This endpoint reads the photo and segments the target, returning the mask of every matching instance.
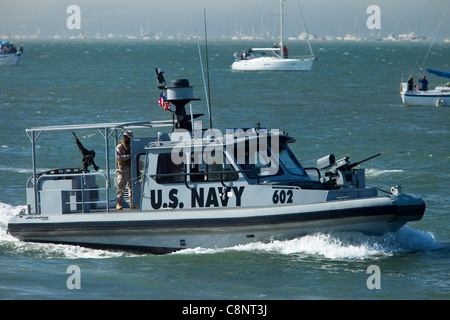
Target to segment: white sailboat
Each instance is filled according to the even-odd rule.
[[[232,70],[239,71],[309,71],[312,69],[313,63],[316,58],[313,53],[308,38],[306,38],[311,54],[300,58],[288,58],[287,50],[283,44],[283,0],[280,0],[280,42],[279,46],[271,48],[251,48],[248,52],[244,52],[239,58],[236,52],[233,59]],[[304,24],[303,16],[302,14],[302,19]],[[301,12],[300,4],[299,7]]]
[[[437,86],[432,90],[428,90],[428,80],[423,76],[422,80],[419,76],[419,81],[423,87],[420,89],[414,85],[413,79],[412,75],[414,71],[412,71],[407,82],[401,82],[400,93],[403,104],[408,105],[415,105],[434,106],[438,107],[443,106],[450,106],[450,83],[448,82],[444,85]],[[435,34],[426,54],[423,62],[419,69],[422,70],[422,68],[425,64],[430,53],[442,22],[445,16],[445,12],[444,12],[437,27]],[[427,68],[426,71],[441,77],[450,78],[450,72],[431,69]],[[417,40],[421,37],[416,38],[409,40]]]
[[[412,79],[410,87],[407,82],[401,83],[400,91],[402,102],[406,105],[412,105],[437,106],[450,106],[450,87],[448,84],[434,87],[436,89],[428,90],[417,90],[412,83]],[[450,78],[450,72],[447,72],[430,69],[427,69],[427,71],[433,74],[443,77]]]

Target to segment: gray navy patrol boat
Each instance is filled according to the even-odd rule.
[[[23,241],[80,245],[85,247],[135,250],[156,253],[167,253],[188,248],[211,248],[230,247],[249,243],[291,239],[316,232],[357,231],[368,234],[379,234],[394,232],[410,221],[421,220],[425,210],[425,203],[420,197],[402,193],[401,187],[392,187],[388,193],[380,193],[378,188],[365,186],[365,171],[358,165],[364,161],[351,163],[348,158],[337,159],[331,153],[317,161],[317,168],[304,168],[288,146],[296,140],[283,132],[261,128],[228,129],[224,135],[216,130],[201,128],[201,121],[194,120],[201,115],[186,111],[186,105],[195,99],[188,79],[174,80],[167,86],[162,73],[158,73],[162,95],[174,108],[172,120],[54,126],[25,129],[32,146],[33,174],[26,183],[27,208],[8,222],[9,234]],[[87,169],[93,164],[95,153],[86,149],[77,141],[83,154],[83,169],[66,168],[37,173],[36,164],[36,141],[43,133],[58,131],[98,130],[104,139],[106,163],[104,173]],[[110,174],[110,158],[114,158],[109,149],[109,140],[114,138],[116,143],[125,130],[155,131],[151,135],[131,138],[132,203],[140,209],[125,208],[118,211],[109,196],[114,190]],[[157,132],[165,127],[168,132]]]

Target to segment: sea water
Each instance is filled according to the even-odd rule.
[[[25,132],[26,128],[51,125],[171,119],[171,114],[158,105],[159,92],[154,68],[163,68],[166,79],[188,78],[200,102],[192,103],[193,113],[203,113],[204,127],[209,123],[202,73],[196,41],[28,41],[24,42],[25,54],[18,66],[1,67],[0,92],[0,299],[252,299],[259,300],[328,299],[450,299],[449,267],[450,259],[448,184],[450,177],[450,160],[449,107],[402,106],[399,93],[400,81],[413,73],[415,79],[424,72],[420,67],[430,43],[340,42],[313,42],[313,48],[318,57],[311,72],[265,72],[247,73],[231,71],[232,55],[250,46],[268,46],[266,42],[209,41],[209,75],[213,127],[223,131],[227,128],[260,126],[287,131],[297,141],[290,146],[305,167],[315,166],[315,160],[329,153],[359,161],[381,151],[382,156],[366,162],[366,184],[386,190],[395,185],[403,185],[404,192],[416,194],[425,200],[427,207],[423,220],[410,223],[396,232],[378,236],[369,236],[354,232],[310,235],[287,241],[278,241],[217,249],[194,248],[162,256],[115,251],[95,250],[65,245],[24,243],[7,234],[7,221],[26,206],[25,191],[26,181],[32,174],[30,141]],[[63,167],[81,167],[81,155],[70,132],[60,133],[45,132],[37,141],[38,172]],[[435,43],[424,67],[450,71],[450,45]],[[104,173],[103,140],[98,132],[85,131],[76,133],[86,148],[97,150],[96,161]],[[370,266],[377,266],[380,288],[369,288]],[[307,49],[303,42],[291,42],[289,46],[290,55],[301,54]],[[70,288],[71,266],[79,267],[79,288]],[[432,75],[427,75],[431,87],[445,81]],[[201,42],[204,66],[204,46]]]

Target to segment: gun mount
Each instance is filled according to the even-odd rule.
[[[82,160],[83,166],[83,171],[88,171],[88,166],[93,165],[95,171],[98,171],[99,167],[95,164],[94,160],[95,156],[95,151],[93,150],[87,150],[81,143],[74,132],[72,132],[73,136],[75,137],[76,143],[83,156]]]
[[[337,160],[332,153],[317,160],[317,166],[319,170],[324,170],[326,171],[322,182],[336,187],[357,188],[365,188],[365,169],[361,168],[354,168],[362,163],[372,159],[381,155],[381,153],[377,154],[358,162],[351,163],[348,156]]]

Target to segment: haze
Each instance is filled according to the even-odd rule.
[[[82,0],[13,0],[0,3],[0,34],[13,36],[18,35],[27,36],[36,34],[40,37],[68,36],[77,33],[82,33],[88,37],[96,35],[133,35],[138,36],[143,34],[164,36],[173,35],[186,36],[204,33],[203,10],[207,12],[208,37],[228,37],[239,34],[271,36],[279,34],[279,0],[229,0],[225,1],[209,0],[166,0],[162,1],[148,0],[111,1],[101,0],[92,1]],[[450,38],[450,0],[318,0],[310,1],[300,0],[309,33],[319,36],[344,36],[350,32],[366,37],[374,31],[367,28],[366,22],[370,15],[366,11],[369,5],[378,5],[381,10],[381,30],[374,30],[382,37],[393,34],[414,32],[419,35],[430,38],[437,33],[437,39]],[[304,31],[299,12],[297,0],[285,0],[286,14],[285,36],[297,36]],[[66,26],[66,21],[70,15],[66,13],[67,6],[77,4],[81,10],[81,30],[69,30]]]

